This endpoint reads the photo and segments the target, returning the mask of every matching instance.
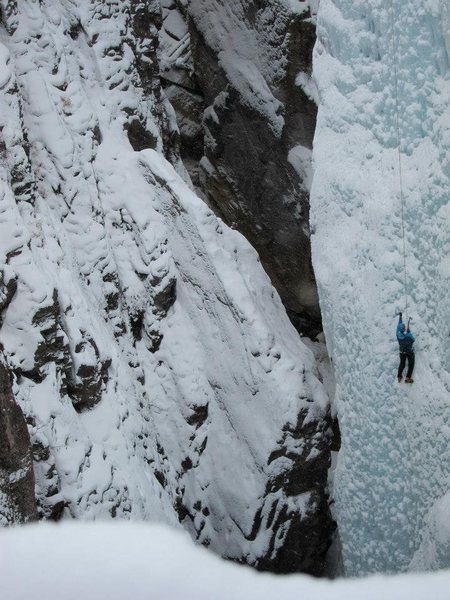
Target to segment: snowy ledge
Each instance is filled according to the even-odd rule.
[[[435,600],[447,600],[450,587],[450,571],[419,575],[377,576],[356,580],[319,580],[300,575],[283,577],[257,573],[249,568],[226,562],[204,549],[193,545],[186,533],[155,524],[119,523],[68,523],[61,525],[40,524],[0,531],[0,577],[3,600],[24,600],[30,598],[77,600],[114,600],[131,598],[135,600],[260,600],[278,598],[285,600],[325,600],[329,599],[362,600],[421,600],[431,598]]]

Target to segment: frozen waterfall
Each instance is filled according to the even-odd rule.
[[[318,34],[314,68],[320,96],[314,155],[315,171],[311,203],[313,262],[318,282],[327,340],[336,371],[338,412],[343,442],[335,479],[336,509],[346,571],[351,575],[381,571],[390,572],[444,567],[450,565],[450,473],[449,452],[450,430],[450,199],[450,112],[449,9],[440,1],[395,0],[321,0],[318,17]],[[414,319],[413,332],[417,334],[415,384],[411,387],[396,382],[398,351],[395,336],[395,311],[405,307],[399,167],[397,155],[395,73],[398,77],[399,132],[403,180],[408,309]]]

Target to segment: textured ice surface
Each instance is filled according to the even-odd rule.
[[[349,574],[444,567],[450,563],[448,492],[450,485],[449,443],[450,439],[450,203],[450,76],[448,46],[448,8],[445,2],[324,0],[320,4],[314,66],[320,99],[314,155],[315,172],[312,190],[313,261],[319,286],[326,338],[336,371],[338,411],[343,445],[336,471],[336,510],[346,568]],[[411,387],[395,383],[398,351],[394,334],[396,309],[405,309],[401,210],[396,128],[395,71],[398,75],[399,128],[404,197],[404,218],[409,315],[414,317],[413,330],[417,335],[415,384]]]

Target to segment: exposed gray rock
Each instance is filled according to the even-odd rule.
[[[61,482],[56,465],[55,457],[48,440],[44,433],[39,430],[34,419],[29,416],[28,424],[33,433],[32,438],[32,454],[37,482],[36,491],[36,500],[39,519],[53,520],[58,521],[62,516],[65,504],[61,491]]]
[[[101,360],[99,351],[96,343],[87,333],[80,342],[74,348],[75,355],[80,354],[81,356],[92,355],[92,361],[88,362],[82,358],[78,362],[76,373],[74,367],[70,381],[67,387],[67,392],[71,399],[76,410],[80,411],[91,408],[101,400],[102,395],[102,391],[108,380],[108,370],[112,362],[110,358]],[[86,345],[90,346],[91,353],[85,351]]]
[[[204,153],[204,131],[202,122],[205,106],[203,96],[194,71],[191,48],[191,41],[188,29],[188,17],[185,3],[172,1],[162,3],[162,25],[159,33],[160,45],[160,70],[161,82],[166,95],[175,111],[180,135],[180,153],[192,181],[198,190],[200,185],[198,174],[199,162]]]
[[[315,125],[316,106],[313,100],[314,87],[311,82],[312,50],[315,39],[315,25],[307,2],[300,9],[283,0],[236,2],[232,9],[226,0],[191,0],[164,8],[162,48],[165,59],[161,76],[170,83],[167,92],[175,107],[180,127],[183,156],[194,183],[200,187],[213,209],[231,226],[243,233],[256,249],[294,324],[301,333],[314,337],[322,328],[316,287],[311,261],[309,226],[309,182],[311,175],[310,156]],[[190,33],[177,41],[171,33],[170,20],[179,24],[184,13]],[[197,173],[201,142],[204,155]],[[206,108],[201,116],[203,104]]]
[[[70,370],[72,366],[67,336],[63,330],[60,315],[60,308],[57,296],[57,291],[53,289],[52,299],[52,303],[38,308],[32,318],[32,325],[39,331],[41,338],[35,351],[33,363],[33,369],[29,370],[23,369],[20,373],[38,382],[42,381],[46,376],[45,366],[50,362],[54,362],[61,374],[61,379],[62,389],[65,390],[67,386],[67,381],[70,376]]]
[[[281,473],[269,481],[267,491],[267,501],[270,501],[271,493],[281,488],[288,498],[303,494],[308,497],[310,504],[306,517],[294,511],[285,511],[278,514],[277,518],[285,527],[283,543],[276,552],[272,550],[280,543],[274,535],[271,541],[272,554],[268,553],[257,565],[258,569],[287,573],[295,572],[299,570],[316,576],[324,574],[326,556],[330,543],[330,533],[335,526],[330,513],[327,496],[323,493],[327,486],[327,474],[330,464],[328,448],[331,434],[328,421],[307,423],[308,415],[304,409],[299,413],[296,426],[285,426],[279,448],[274,451],[269,459],[269,464],[274,460],[284,457],[292,461],[289,470]],[[277,506],[275,501],[272,511],[273,520]],[[291,444],[293,440],[299,441],[299,445]],[[271,525],[271,519],[267,525]]]
[[[17,290],[17,278],[13,277],[7,277],[4,271],[0,271],[0,328],[2,324],[2,313],[7,307],[10,303],[13,297]]]
[[[12,373],[0,359],[0,498],[0,525],[10,525],[16,523],[23,523],[34,520],[37,518],[31,450],[30,440],[24,416],[13,395],[11,382]]]

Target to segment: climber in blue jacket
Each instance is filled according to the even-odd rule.
[[[415,362],[415,356],[413,346],[415,339],[409,328],[409,322],[407,328],[402,320],[402,314],[400,311],[399,315],[399,319],[396,331],[396,336],[399,344],[400,356],[400,364],[398,370],[398,382],[402,382],[403,371],[406,364],[406,360],[408,360],[408,367],[407,374],[405,378],[405,383],[413,383],[412,375]]]

